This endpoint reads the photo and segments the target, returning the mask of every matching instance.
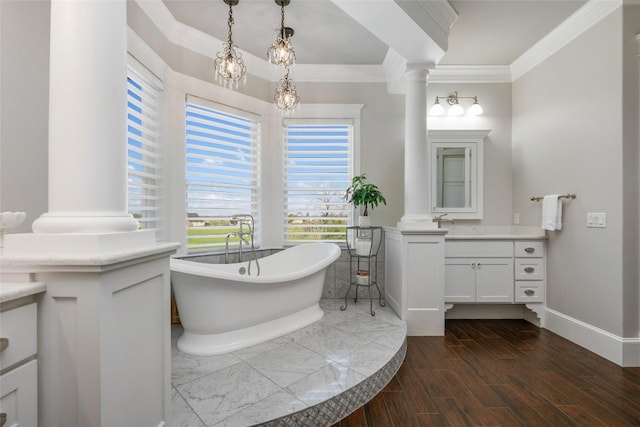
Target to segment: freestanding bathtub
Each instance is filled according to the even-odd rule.
[[[178,349],[186,353],[197,355],[212,355],[225,353],[270,340],[306,326],[322,318],[324,313],[319,306],[327,267],[338,258],[341,252],[339,246],[331,243],[308,243],[289,248],[272,255],[259,259],[261,275],[256,275],[257,269],[254,260],[251,266],[251,275],[239,273],[242,268],[248,269],[248,263],[218,264],[209,264],[180,259],[171,259],[171,281],[184,333],[177,342]]]

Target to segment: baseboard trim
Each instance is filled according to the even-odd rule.
[[[636,367],[640,366],[640,338],[623,338],[584,322],[561,313],[552,309],[546,308],[545,327],[551,331],[623,367]]]

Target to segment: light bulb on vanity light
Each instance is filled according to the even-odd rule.
[[[478,103],[477,97],[474,97],[474,102],[469,108],[467,112],[468,115],[477,116],[481,115],[483,114],[483,110],[482,106]]]
[[[444,107],[439,103],[439,101],[438,97],[436,97],[436,101],[432,107],[430,108],[429,113],[430,116],[443,116],[445,113]]]

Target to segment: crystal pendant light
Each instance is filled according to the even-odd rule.
[[[234,24],[232,6],[237,5],[240,0],[222,0],[229,5],[228,24],[228,41],[223,44],[223,50],[218,52],[214,61],[215,79],[220,82],[223,86],[231,88],[237,88],[240,80],[246,83],[247,76],[246,75],[247,70],[241,55],[237,47],[233,44],[232,37],[232,25]]]
[[[281,24],[280,29],[276,30],[276,38],[272,44],[268,49],[267,53],[268,61],[272,64],[287,67],[295,64],[295,52],[291,42],[291,38],[294,33],[293,29],[284,25],[284,7],[290,3],[290,0],[274,0],[281,8]]]
[[[294,84],[289,78],[289,69],[287,68],[283,79],[280,80],[274,98],[275,103],[278,108],[286,112],[292,112],[297,106],[300,99],[298,95]]]

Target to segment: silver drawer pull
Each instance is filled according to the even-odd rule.
[[[529,289],[525,290],[524,292],[527,296],[531,296],[535,294],[535,292],[536,291]]]
[[[525,252],[530,253],[530,254],[535,252],[535,248],[531,247],[528,247],[524,249]]]
[[[9,339],[7,338],[0,338],[0,352],[2,352],[8,348],[9,344]]]
[[[530,273],[534,272],[535,269],[532,267],[525,267],[524,270],[526,273]]]

